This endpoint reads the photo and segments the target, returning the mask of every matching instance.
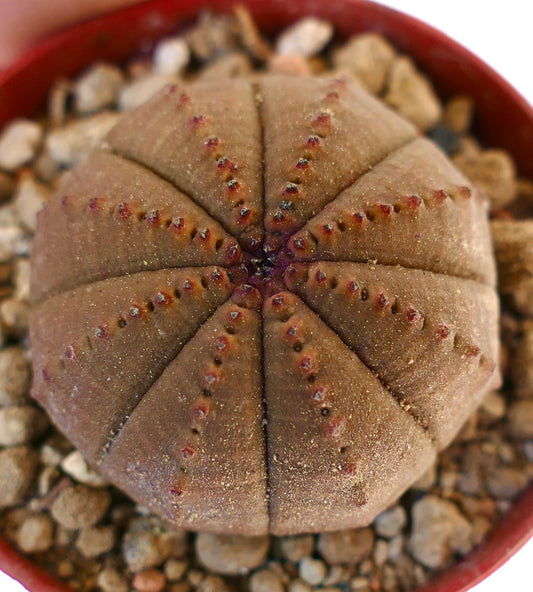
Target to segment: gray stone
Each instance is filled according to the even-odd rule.
[[[114,526],[110,525],[86,528],[82,529],[77,537],[75,545],[81,555],[88,559],[95,558],[110,551],[114,546],[116,538],[116,534]]]
[[[157,74],[166,75],[176,75],[180,76],[190,60],[190,51],[187,42],[182,37],[173,37],[161,40],[157,45],[154,52],[153,61],[153,69]]]
[[[198,560],[208,569],[219,574],[233,575],[244,574],[259,566],[264,562],[270,543],[270,536],[247,537],[231,535],[219,535],[208,533],[201,533],[196,536],[195,549]]]
[[[7,171],[14,171],[21,166],[30,162],[34,159],[41,142],[43,131],[41,125],[34,121],[23,119],[16,119],[4,127],[0,134],[0,169]]]
[[[53,522],[47,514],[31,514],[23,520],[17,533],[17,544],[21,550],[27,553],[34,553],[47,551],[52,546],[53,538]]]
[[[112,127],[117,123],[121,116],[118,112],[104,111],[95,115],[74,121],[49,133],[46,139],[46,148],[53,159],[60,164],[66,166],[73,166],[78,162],[103,140]]]
[[[32,448],[25,446],[6,448],[0,451],[0,508],[10,507],[23,502],[27,497],[31,489],[36,474],[38,463],[38,457],[36,453]]]
[[[48,421],[44,413],[32,405],[22,405],[14,407],[7,407],[0,409],[0,445],[7,446],[13,446],[28,443],[37,438],[45,431],[48,426]]]
[[[325,533],[321,533],[318,538],[317,548],[319,552],[329,565],[349,564],[354,564],[371,555],[374,543],[374,536],[373,531],[369,528],[359,528],[355,529]]]
[[[399,505],[383,512],[376,517],[374,524],[375,531],[379,536],[387,538],[393,538],[399,534],[407,522],[407,516],[404,507]]]
[[[454,553],[466,554],[472,547],[472,525],[460,512],[456,506],[450,501],[442,499],[432,495],[428,495],[415,503],[412,509],[412,530],[409,547],[414,558],[424,566],[433,569],[437,569],[443,567]]]
[[[528,478],[525,473],[517,469],[509,467],[499,467],[489,473],[487,480],[487,488],[491,495],[498,498],[511,499],[515,497],[527,487],[528,483]]]
[[[76,111],[81,114],[85,114],[103,109],[112,106],[116,103],[120,89],[124,83],[124,76],[122,72],[118,67],[111,64],[103,63],[97,63],[90,67],[90,69],[81,75],[74,84],[74,106]]]
[[[312,586],[316,586],[322,583],[326,576],[327,572],[327,567],[324,561],[305,556],[299,563],[299,577],[304,581]]]
[[[31,370],[29,361],[21,348],[13,346],[4,349],[0,351],[0,407],[6,406],[23,405],[28,399],[28,395],[31,379]]]
[[[56,522],[69,529],[81,529],[93,526],[101,520],[109,507],[111,501],[109,492],[107,490],[95,489],[82,485],[68,486],[60,492],[53,502],[50,509],[52,516]]]
[[[333,26],[330,22],[310,16],[299,20],[280,34],[277,39],[276,48],[276,53],[283,54],[293,54],[300,55],[304,57],[310,57],[315,55],[321,51],[331,39],[333,35]]]

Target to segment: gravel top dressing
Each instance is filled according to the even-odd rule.
[[[262,37],[246,8],[238,5],[230,16],[203,12],[192,28],[159,42],[150,58],[136,58],[123,67],[98,62],[72,80],[59,80],[50,91],[47,114],[37,120],[13,120],[0,133],[0,532],[10,543],[75,590],[111,592],[334,592],[406,592],[422,584],[479,545],[533,478],[533,182],[518,176],[512,158],[502,150],[482,147],[468,130],[476,107],[468,96],[454,96],[443,105],[416,64],[376,33],[363,33],[338,44],[330,22],[304,17],[273,40]]]

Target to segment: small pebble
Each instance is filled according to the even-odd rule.
[[[365,592],[368,590],[369,584],[368,578],[361,576],[356,576],[350,580],[350,590],[354,592]]]
[[[279,574],[270,569],[261,569],[250,576],[249,587],[249,592],[284,592],[285,588],[282,580]]]
[[[110,493],[106,490],[95,489],[82,485],[75,485],[63,489],[54,500],[51,506],[51,512],[53,519],[66,528],[71,529],[81,529],[93,526],[105,515],[110,503]]]
[[[166,579],[171,582],[180,580],[184,576],[186,572],[188,567],[188,563],[186,561],[173,558],[169,558],[165,563],[163,568]]]
[[[38,478],[38,495],[42,497],[49,493],[53,486],[59,479],[60,474],[57,467],[51,466],[45,466],[40,472]]]
[[[100,110],[107,107],[112,107],[116,102],[120,90],[124,82],[124,76],[120,68],[111,64],[103,63],[97,63],[93,65],[76,80],[73,90],[74,96],[74,107],[78,114],[86,114]]]
[[[22,405],[15,407],[6,407],[0,409],[0,445],[7,446],[11,446],[28,443],[42,435],[47,428],[49,424],[47,417],[41,410],[31,405]]]
[[[174,75],[181,76],[190,59],[190,51],[187,42],[181,37],[165,38],[158,43],[154,51],[153,62],[153,69],[157,74],[166,75]]]
[[[427,495],[412,506],[412,531],[409,543],[410,550],[416,560],[426,567],[433,569],[443,568],[456,551],[464,554],[472,548],[472,525],[460,512],[456,506],[450,501],[439,498],[433,495]]]
[[[333,35],[333,27],[331,23],[315,17],[306,17],[299,20],[280,34],[277,39],[276,46],[276,53],[281,54],[291,54],[300,55],[307,58],[318,54],[329,42]]]
[[[487,488],[490,494],[498,498],[512,499],[527,487],[528,483],[528,478],[523,472],[518,469],[507,467],[498,467],[487,476]]]
[[[326,576],[327,572],[327,566],[323,561],[309,557],[304,557],[299,564],[299,577],[312,586],[316,586],[322,583]]]
[[[13,346],[4,349],[0,351],[0,407],[6,406],[23,405],[28,399],[31,376],[31,370],[29,361],[25,353],[20,347]]]
[[[43,131],[42,126],[34,121],[22,119],[18,119],[12,121],[4,127],[0,134],[0,169],[7,171],[14,171],[21,166],[30,162],[34,159],[41,142]]]
[[[484,194],[490,200],[492,209],[503,208],[515,198],[517,190],[515,165],[508,153],[498,149],[484,150],[478,155],[457,155],[453,160],[456,165]]]
[[[15,189],[15,182],[13,178],[7,174],[0,171],[0,201],[8,199],[13,193]]]
[[[388,542],[382,539],[378,539],[375,544],[373,552],[373,558],[376,566],[381,567],[385,564],[389,556],[389,546]]]
[[[21,503],[25,500],[33,486],[38,464],[38,457],[36,453],[32,448],[25,446],[21,446],[0,450],[0,508],[10,507]]]
[[[319,552],[329,565],[333,565],[353,563],[357,563],[366,557],[371,555],[374,543],[374,536],[373,531],[369,528],[354,529],[334,532],[321,533],[318,538],[317,548]]]
[[[380,35],[370,32],[355,36],[333,53],[333,63],[336,69],[352,74],[370,93],[379,94],[384,89],[390,67],[397,53],[390,43]]]
[[[278,74],[296,76],[311,76],[313,72],[308,60],[302,56],[290,54],[273,54],[268,61],[267,66],[268,71],[273,74]]]
[[[443,125],[456,134],[466,134],[470,128],[474,111],[474,103],[471,97],[463,95],[458,95],[449,99],[445,106],[443,116]]]
[[[236,41],[234,31],[234,23],[227,15],[214,13],[205,9],[201,14],[195,26],[186,33],[185,37],[193,54],[202,61],[205,62],[216,56],[229,52],[236,48]]]
[[[76,450],[74,450],[64,458],[61,463],[61,467],[64,472],[80,483],[94,487],[101,487],[106,486],[108,482],[98,473],[89,467],[80,452]]]
[[[201,564],[215,573],[231,575],[245,574],[259,566],[264,562],[270,543],[269,536],[247,537],[228,535],[219,535],[208,533],[201,533],[196,536],[195,545],[196,554]]]
[[[526,399],[513,402],[508,411],[508,430],[511,436],[517,438],[524,438],[528,439],[533,438],[533,399]]]
[[[53,538],[53,522],[47,514],[31,514],[24,519],[17,533],[17,544],[21,550],[27,553],[34,553],[47,551],[52,546]]]
[[[7,335],[17,339],[24,337],[28,330],[28,326],[30,311],[30,307],[28,303],[12,298],[7,298],[0,302],[0,321]]]
[[[130,111],[138,107],[156,94],[168,84],[174,84],[178,82],[178,78],[172,75],[154,74],[149,74],[129,83],[123,88],[120,94],[119,101],[119,109],[122,111]]]
[[[14,267],[14,278],[13,276],[14,290],[13,297],[17,300],[21,300],[29,303],[30,281],[30,261],[26,258],[18,257],[15,262]]]
[[[496,391],[491,391],[486,395],[481,404],[480,409],[490,417],[490,418],[495,420],[503,418],[506,412],[506,403],[505,398],[500,392]]]
[[[522,329],[520,337],[516,346],[514,358],[512,366],[512,377],[515,394],[521,398],[533,398],[533,321],[525,321],[522,325]]]
[[[204,80],[227,79],[227,78],[244,77],[250,73],[252,69],[252,65],[247,55],[241,52],[232,52],[214,58],[202,71],[199,76],[199,79]]]
[[[297,579],[299,580],[294,580],[289,583],[288,588],[288,592],[312,592],[311,586],[305,582],[302,582],[304,581]]]
[[[195,592],[231,592],[229,586],[225,583],[223,579],[217,576],[211,574],[207,574],[202,580],[198,586]]]
[[[400,557],[403,550],[404,541],[404,537],[402,535],[398,535],[389,541],[388,554],[389,560],[394,561]]]
[[[387,538],[393,538],[398,535],[406,524],[407,520],[407,516],[403,506],[398,505],[383,512],[377,516],[374,522],[374,528],[377,535]]]
[[[25,255],[29,253],[30,247],[30,241],[28,236],[20,226],[18,222],[18,216],[14,204],[10,203],[11,204],[0,207],[0,263],[8,263],[17,255]]]
[[[436,463],[430,466],[411,486],[412,489],[423,491],[427,491],[431,489],[436,483],[437,479],[437,467]]]
[[[85,558],[90,559],[95,558],[110,551],[114,546],[116,538],[116,534],[114,526],[110,525],[86,528],[82,529],[77,537],[75,545],[78,550]]]
[[[53,159],[58,163],[65,166],[73,166],[89,153],[88,152],[102,141],[111,129],[117,123],[121,116],[117,113],[109,111],[103,111],[95,115],[74,121],[62,127],[51,131],[46,138],[46,148]]]
[[[427,130],[432,128],[440,121],[442,113],[441,104],[428,79],[419,72],[410,58],[404,56],[396,57],[391,65],[389,75],[387,88],[384,100],[401,114],[412,122],[421,130]]]
[[[290,562],[297,563],[304,557],[312,555],[315,543],[314,535],[297,535],[293,536],[282,537],[279,539],[280,549],[283,557]]]
[[[159,520],[149,517],[132,520],[122,540],[122,555],[127,564],[130,571],[136,573],[154,567],[158,567],[171,556],[183,556],[186,549],[184,531],[170,531],[166,532]]]
[[[190,592],[191,588],[188,582],[180,582],[176,583],[172,583],[167,586],[168,590],[168,592]]]
[[[19,183],[15,195],[15,207],[21,224],[29,231],[34,232],[37,225],[37,214],[47,202],[52,192],[48,187],[36,181],[32,175],[25,175]]]
[[[139,592],[161,592],[166,584],[166,580],[164,574],[160,571],[153,568],[137,573],[132,580],[132,585],[135,590]]]
[[[99,588],[102,592],[129,592],[129,584],[127,579],[123,574],[113,567],[106,567],[98,573],[96,581]]]

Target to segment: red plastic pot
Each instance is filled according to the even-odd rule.
[[[522,175],[533,177],[533,111],[526,101],[489,67],[468,51],[438,31],[408,16],[365,0],[330,0],[322,4],[314,0],[300,0],[287,3],[282,0],[245,0],[263,31],[274,33],[305,14],[313,14],[331,21],[342,38],[366,30],[373,30],[385,35],[401,50],[413,56],[420,67],[430,75],[443,98],[458,93],[466,93],[474,98],[476,106],[475,134],[489,146],[505,148],[512,154]],[[178,29],[192,20],[199,10],[208,6],[216,10],[229,11],[235,0],[153,0],[76,26],[42,43],[6,72],[0,74],[0,128],[10,119],[19,116],[32,116],[42,109],[49,89],[55,79],[62,76],[72,76],[97,59],[120,61],[139,52],[148,50],[158,38]],[[484,579],[501,565],[533,535],[533,486],[521,496],[483,544],[459,563],[445,571],[418,592],[465,592]],[[66,587],[51,577],[0,539],[0,569],[18,580],[32,592],[55,592],[68,591]]]

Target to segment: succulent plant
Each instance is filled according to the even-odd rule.
[[[123,116],[104,143],[68,174],[40,217],[32,254],[32,346],[34,370],[33,395],[89,461],[113,483],[177,527],[250,535],[327,531],[367,524],[430,466],[438,452],[448,445],[487,391],[498,384],[497,295],[485,199],[431,141],[419,136],[414,127],[348,80],[265,75],[257,78],[171,85],[135,111]]]

